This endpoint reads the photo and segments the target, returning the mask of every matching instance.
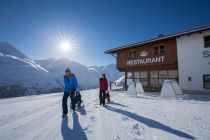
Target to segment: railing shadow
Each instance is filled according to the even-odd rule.
[[[73,129],[69,128],[68,123],[68,117],[63,118],[63,119],[61,123],[61,131],[63,139],[64,140],[71,140],[75,139],[80,140],[87,140],[87,137],[80,124],[78,119],[78,115],[74,112],[73,114],[72,112],[73,122]]]
[[[110,106],[106,106],[106,107],[108,110],[116,112],[131,118],[150,127],[162,130],[166,132],[170,133],[183,138],[191,139],[195,139],[195,137],[191,136],[192,135],[186,133],[179,130],[174,129],[157,121],[141,116],[138,115],[127,111],[125,110],[118,109]]]

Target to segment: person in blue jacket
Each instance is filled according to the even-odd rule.
[[[73,112],[75,109],[75,93],[78,87],[78,83],[76,78],[74,74],[73,75],[68,67],[65,71],[64,80],[64,92],[62,100],[63,116],[61,117],[63,117],[67,116],[68,112],[68,108],[67,103],[68,97],[70,96],[72,107]]]

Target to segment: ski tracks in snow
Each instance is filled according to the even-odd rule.
[[[104,106],[99,106],[99,89],[95,89],[81,92],[85,107],[78,109],[73,113],[69,112],[68,117],[61,119],[62,111],[62,97],[63,93],[59,93],[46,95],[15,98],[0,100],[0,139],[5,140],[70,140],[84,140],[88,139],[93,140],[139,140],[143,139],[145,140],[168,139],[166,140],[175,139],[193,138],[193,134],[202,139],[210,139],[209,133],[210,127],[208,115],[209,111],[209,103],[200,103],[195,101],[192,103],[180,100],[166,100],[158,98],[152,99],[148,96],[140,96],[135,98],[126,96],[124,92],[110,92],[112,101]],[[184,108],[181,110],[176,108]],[[177,120],[178,117],[181,120]]]

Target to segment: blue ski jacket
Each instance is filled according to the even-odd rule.
[[[64,93],[68,93],[71,94],[74,89],[75,91],[78,87],[78,83],[76,78],[74,74],[72,74],[71,77],[64,76]]]

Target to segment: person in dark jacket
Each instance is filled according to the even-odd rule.
[[[73,75],[68,67],[65,71],[64,80],[64,92],[62,100],[63,116],[61,117],[63,117],[67,116],[68,112],[67,100],[69,96],[70,96],[72,107],[73,112],[75,109],[75,93],[78,87],[78,83],[76,78],[74,74]]]
[[[100,93],[99,94],[100,102],[100,106],[101,104],[105,105],[105,100],[106,96],[105,98],[106,94],[106,93],[108,89],[108,84],[105,74],[102,74],[102,76],[99,80]]]

